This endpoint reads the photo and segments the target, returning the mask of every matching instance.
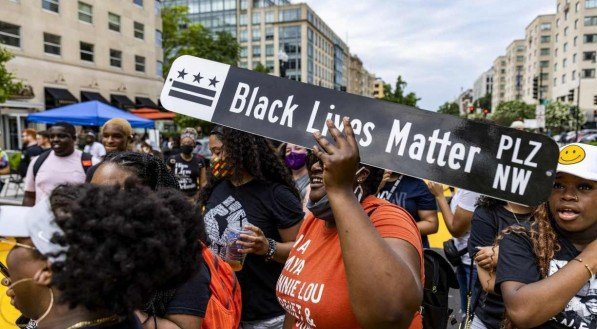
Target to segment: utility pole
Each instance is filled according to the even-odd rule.
[[[580,92],[581,86],[582,76],[579,72],[579,77],[578,89],[576,97],[577,97],[576,114],[576,123],[575,142],[578,142],[580,121],[580,114],[579,116],[580,108]]]

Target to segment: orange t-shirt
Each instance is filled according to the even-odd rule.
[[[332,328],[355,329],[360,327],[350,305],[348,286],[341,252],[339,236],[335,228],[325,228],[325,222],[309,214],[305,219],[276,286],[278,300],[287,313],[296,318],[295,329],[308,329],[315,328],[319,329]],[[421,267],[420,278],[423,283],[424,277],[423,256],[421,237],[415,222],[405,210],[386,201],[370,196],[361,203],[365,211],[369,213],[375,209],[370,218],[382,238],[396,238],[406,241],[414,246],[419,254]],[[409,328],[414,329],[422,329],[422,321],[421,314],[417,312]]]

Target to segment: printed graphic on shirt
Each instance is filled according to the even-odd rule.
[[[597,328],[597,281],[594,276],[590,281],[586,283],[580,291],[570,301],[566,306],[563,312],[560,313],[553,318],[554,321],[567,327],[577,329],[593,329]],[[550,262],[549,275],[551,276],[569,262],[561,260],[553,260]]]
[[[207,212],[204,217],[205,224],[208,237],[211,242],[211,249],[218,253],[224,248],[220,248],[224,245],[224,232],[227,227],[235,228],[239,229],[248,224],[246,213],[241,203],[231,196]]]
[[[193,179],[193,173],[189,165],[184,163],[178,162],[177,163],[175,159],[171,159],[170,162],[173,167],[173,174],[178,179],[179,187],[182,191],[193,190],[197,189],[197,181]]]

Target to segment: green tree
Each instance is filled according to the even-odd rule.
[[[505,102],[500,103],[497,108],[492,115],[492,119],[498,124],[506,126],[510,126],[513,121],[525,119],[531,119],[535,118],[535,106],[527,104],[523,102],[518,100],[513,101]]]
[[[2,47],[0,47],[0,103],[4,103],[10,96],[18,93],[22,88],[22,83],[14,81],[15,77],[13,74],[6,69],[5,65],[8,61],[14,57],[9,51]]]
[[[444,104],[440,106],[437,112],[440,113],[452,115],[456,116],[460,116],[460,110],[458,104],[455,102],[445,102]]]
[[[546,106],[545,113],[545,123],[547,128],[557,133],[560,133],[564,131],[574,130],[576,127],[576,116],[570,111],[571,105],[560,102],[553,102]],[[584,111],[580,110],[578,114],[579,114],[579,121],[578,125],[581,126],[586,122],[586,117]]]
[[[491,103],[492,95],[491,93],[487,93],[482,97],[474,101],[473,105],[474,103],[475,108],[487,109],[490,110],[492,105]]]
[[[254,68],[253,71],[257,72],[266,73],[270,73],[270,72],[269,68],[265,67],[260,61]]]
[[[405,95],[405,90],[407,86],[407,82],[403,80],[401,76],[399,75],[396,82],[395,87],[393,91],[389,84],[384,85],[384,96],[383,100],[405,105],[416,107],[419,100],[420,100],[413,91]]]

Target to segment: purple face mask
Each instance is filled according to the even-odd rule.
[[[301,168],[305,165],[307,157],[307,153],[302,153],[290,152],[289,154],[285,156],[285,162],[286,166],[293,170],[297,170]]]

